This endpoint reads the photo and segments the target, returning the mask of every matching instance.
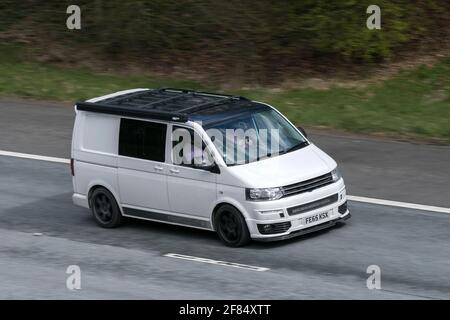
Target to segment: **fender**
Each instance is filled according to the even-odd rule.
[[[249,214],[245,208],[237,201],[234,199],[230,197],[221,197],[216,200],[212,206],[210,211],[211,213],[211,217],[210,219],[213,230],[215,230],[214,226],[213,215],[215,211],[216,208],[220,205],[226,204],[234,206],[235,208],[239,210],[246,220],[250,219],[251,218]]]
[[[90,194],[92,190],[92,188],[97,187],[102,187],[108,190],[114,197],[122,214],[123,214],[123,209],[121,205],[121,200],[118,194],[111,185],[101,180],[94,180],[92,181],[91,181],[88,187],[88,192],[87,196],[89,197]]]

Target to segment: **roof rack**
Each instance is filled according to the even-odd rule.
[[[228,94],[214,93],[203,91],[199,91],[187,89],[180,89],[168,87],[164,87],[166,88],[161,88],[157,90],[166,91],[171,91],[178,92],[195,94],[200,95],[205,95],[219,97],[228,97],[236,99],[244,100],[248,100],[247,98],[240,96],[230,95]]]
[[[160,89],[148,89],[120,95],[94,102],[77,102],[76,105],[77,110],[117,115],[183,122],[188,121],[189,115],[199,111],[211,108],[228,103],[234,103],[238,101],[250,101],[243,97],[183,89],[171,88],[162,88]]]

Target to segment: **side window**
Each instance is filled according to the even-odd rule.
[[[194,166],[204,164],[212,164],[213,162],[212,158],[210,154],[206,149],[206,144],[202,140],[202,139],[194,130],[183,127],[173,126],[172,137],[172,160],[173,164],[187,166]]]
[[[119,148],[119,155],[136,158],[155,161],[164,162],[165,158],[166,130],[167,126],[165,124],[143,121],[127,119],[121,119],[120,127]]]

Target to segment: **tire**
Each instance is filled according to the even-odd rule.
[[[251,239],[246,222],[244,218],[240,212],[234,207],[230,205],[222,205],[217,211],[215,215],[215,229],[219,237],[224,244],[230,247],[240,247],[245,245],[249,243]]]
[[[90,198],[90,205],[93,216],[95,221],[100,227],[107,228],[114,228],[119,226],[122,224],[123,220],[120,210],[114,197],[107,189],[101,187],[94,190]]]

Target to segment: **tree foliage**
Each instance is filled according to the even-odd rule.
[[[234,61],[278,63],[284,59],[293,60],[308,57],[324,56],[352,62],[364,62],[388,59],[404,45],[413,42],[418,43],[432,39],[438,41],[443,37],[448,37],[450,6],[448,0],[379,0],[375,1],[341,0],[334,1],[318,0],[289,1],[251,0],[209,0],[92,0],[72,1],[50,0],[45,1],[31,0],[2,0],[0,4],[0,33],[34,36],[33,46],[50,42],[74,46],[78,44],[94,46],[106,54],[130,54],[148,57],[165,57],[172,60],[184,55],[207,55],[212,58]],[[69,4],[78,4],[82,11],[82,31],[68,31],[65,24],[67,16],[66,9]],[[366,9],[371,3],[381,6],[382,19],[382,30],[367,30],[366,25]]]

